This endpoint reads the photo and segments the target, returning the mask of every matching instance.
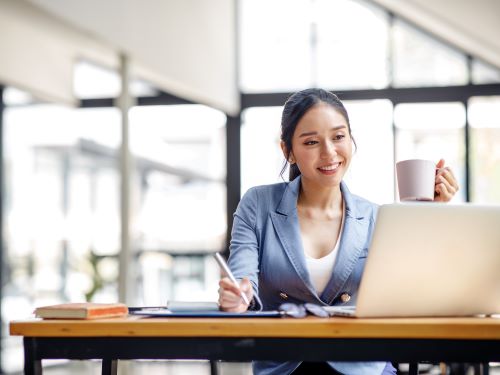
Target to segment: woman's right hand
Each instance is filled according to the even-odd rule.
[[[250,302],[253,298],[253,289],[250,282],[247,278],[243,278],[240,282],[239,287],[232,282],[229,278],[225,277],[219,281],[219,304],[220,308],[224,311],[233,312],[244,312],[248,310],[248,306],[243,300],[241,296],[241,290],[246,296]]]

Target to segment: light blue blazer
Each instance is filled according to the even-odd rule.
[[[254,289],[256,308],[267,310],[277,309],[280,304],[285,302],[300,303],[309,302],[322,305],[355,305],[357,293],[374,227],[377,209],[376,205],[349,192],[345,183],[341,182],[341,190],[345,204],[345,219],[338,254],[331,278],[321,295],[317,294],[307,270],[297,213],[297,202],[301,180],[300,176],[290,182],[268,185],[251,188],[242,198],[234,215],[230,249],[229,266],[237,279],[248,277]],[[344,374],[369,375],[381,375],[385,366],[386,362],[329,362],[330,366]],[[300,362],[254,361],[254,375],[288,374],[297,368]],[[339,297],[346,293],[352,298],[347,302],[343,302]]]

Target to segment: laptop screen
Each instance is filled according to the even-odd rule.
[[[469,204],[453,205],[434,203],[405,203],[384,205],[379,208],[377,220],[358,295],[356,315],[365,317],[430,316],[459,316],[500,313],[500,206],[481,206]]]

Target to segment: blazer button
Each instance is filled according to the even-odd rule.
[[[279,295],[281,298],[285,300],[288,299],[288,295],[285,293],[284,292],[280,292]]]
[[[344,293],[340,296],[340,300],[344,303],[346,303],[350,301],[351,297],[348,293]]]

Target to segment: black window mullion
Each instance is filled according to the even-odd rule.
[[[241,113],[236,116],[227,116],[226,131],[226,182],[227,190],[226,197],[227,224],[226,247],[226,257],[229,253],[228,252],[234,213],[240,200],[241,188]]]
[[[4,131],[3,116],[5,107],[3,99],[4,86],[0,85],[0,311],[2,311],[3,293],[4,280],[6,272],[3,272],[6,268],[4,264],[4,214],[4,199],[5,195],[4,182],[4,152],[3,147]],[[0,313],[0,373],[3,373],[2,364],[2,355],[3,329],[2,331],[3,323],[3,317]]]
[[[468,118],[469,110],[469,104],[467,99],[462,101],[465,109],[465,117],[464,138],[465,150],[464,155],[464,159],[465,187],[464,185],[465,191],[465,201],[470,203],[471,199],[471,164],[470,141],[470,126]]]

